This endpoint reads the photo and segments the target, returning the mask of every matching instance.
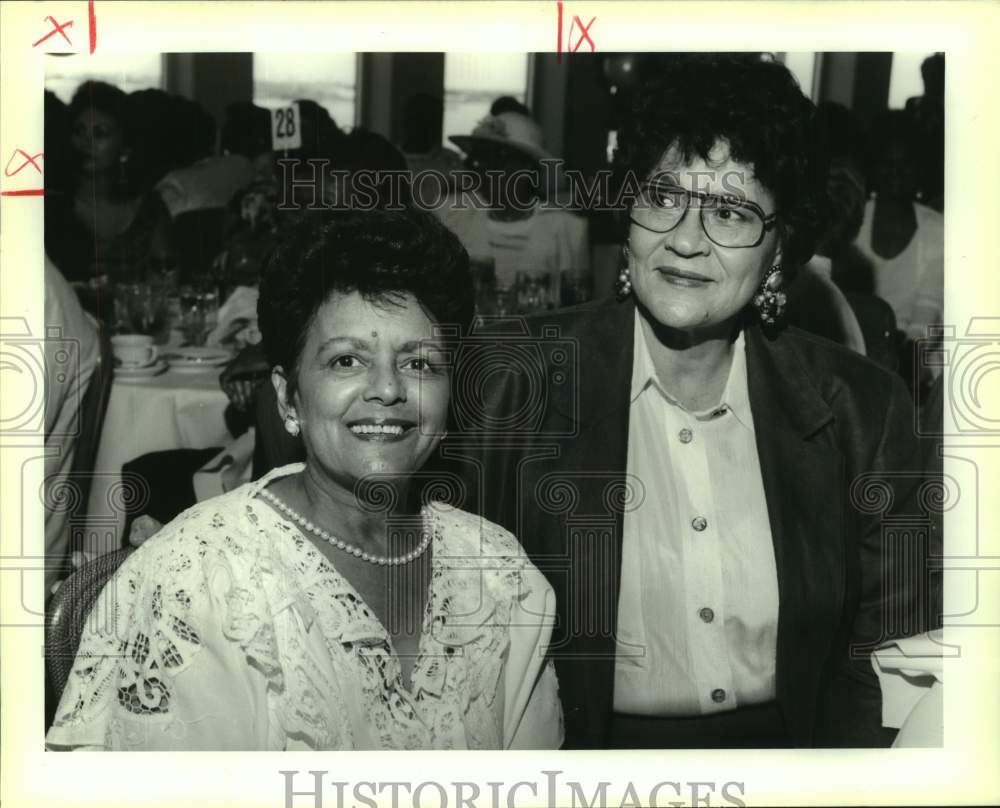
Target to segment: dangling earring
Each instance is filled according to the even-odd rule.
[[[630,269],[628,265],[631,254],[628,242],[623,245],[622,252],[627,264],[621,271],[615,284],[617,299],[621,301],[628,297],[632,291],[632,285],[630,277]]]
[[[287,432],[294,437],[299,435],[300,427],[298,420],[289,414],[284,420],[284,427]]]
[[[781,289],[783,281],[783,276],[780,265],[774,265],[767,272],[762,280],[758,293],[754,297],[752,301],[758,312],[760,320],[767,325],[773,325],[784,317],[784,311],[787,300],[785,293]]]

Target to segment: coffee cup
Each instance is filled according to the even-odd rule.
[[[136,368],[148,366],[156,361],[158,354],[157,349],[153,343],[153,336],[138,334],[125,334],[113,336],[111,342],[113,355],[120,365],[125,368]]]

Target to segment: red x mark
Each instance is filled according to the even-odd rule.
[[[4,169],[4,176],[13,176],[17,174],[29,165],[32,165],[39,174],[42,174],[42,169],[35,160],[44,156],[42,152],[38,153],[32,156],[19,148],[15,150]],[[9,171],[11,163],[15,157],[21,154],[25,159],[15,171]]]
[[[574,15],[570,30],[570,36],[571,38],[574,26],[578,26],[580,30],[580,34],[579,38],[574,46],[570,48],[570,52],[576,52],[583,43],[585,41],[589,43],[592,52],[596,52],[596,46],[593,40],[589,34],[589,29],[597,17],[592,17],[585,27],[579,17],[580,16]],[[563,21],[563,5],[562,0],[558,0],[557,4],[558,12],[557,35],[557,61],[561,61],[563,45],[562,39]],[[569,37],[566,43],[569,44]]]
[[[63,37],[68,44],[72,45],[71,41],[64,29],[71,27],[73,24],[73,20],[60,24],[51,15],[44,18],[45,20],[50,21],[54,28],[47,34],[32,44],[32,47],[35,47],[48,39],[58,32]]]
[[[573,23],[571,25],[569,36],[572,38],[573,26],[579,26],[580,30],[580,36],[575,45],[571,48],[571,52],[576,52],[585,40],[589,43],[592,52],[596,52],[596,46],[589,34],[589,29],[597,17],[592,17],[585,27],[578,16],[574,15]]]

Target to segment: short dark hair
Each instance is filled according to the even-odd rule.
[[[412,208],[401,210],[378,209],[364,212],[308,211],[283,235],[266,265],[258,303],[258,318],[265,354],[271,366],[282,366],[293,391],[301,352],[317,311],[333,293],[359,293],[366,300],[386,305],[398,305],[402,296],[412,294],[437,323],[458,326],[460,334],[468,331],[474,317],[474,294],[468,256],[460,241],[430,213]]]
[[[132,105],[127,94],[116,86],[100,81],[86,81],[78,86],[71,100],[69,107],[70,119],[74,120],[85,111],[96,110],[112,117],[121,129],[123,144],[127,146],[133,145],[135,133],[135,120]]]
[[[669,147],[676,146],[686,162],[697,157],[707,160],[714,145],[722,139],[728,143],[731,160],[751,166],[756,177],[775,197],[786,272],[810,260],[823,212],[827,160],[814,135],[814,105],[802,92],[790,71],[783,65],[758,54],[680,54],[666,61],[657,77],[638,89],[632,110],[619,133],[614,163],[620,180],[630,173],[640,180],[648,177]]]
[[[271,151],[270,115],[267,109],[256,105],[251,102],[236,102],[227,106],[221,134],[221,147],[224,152],[242,155],[250,159]]]

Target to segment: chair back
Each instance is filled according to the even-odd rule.
[[[105,585],[135,548],[127,547],[97,557],[80,567],[62,583],[51,598],[46,611],[45,638],[45,666],[48,691],[54,701],[51,712],[53,713],[68,680],[83,632],[85,623]],[[99,610],[94,612],[94,619],[108,618],[112,612]],[[110,591],[109,599],[115,595]]]
[[[114,362],[110,339],[106,332],[102,329],[100,336],[100,353],[98,363],[94,370],[80,404],[79,429],[71,470],[71,478],[77,487],[82,505],[85,509],[88,498],[105,416],[111,392],[114,373]]]

